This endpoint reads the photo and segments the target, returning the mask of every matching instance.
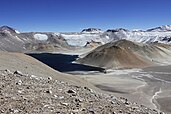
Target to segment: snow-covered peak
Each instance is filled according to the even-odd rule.
[[[15,33],[19,34],[21,32],[19,32],[15,29],[8,26],[3,26],[1,27],[0,28],[1,33],[2,32],[11,33]]]
[[[94,28],[90,28],[86,29],[84,29],[83,28],[82,33],[100,33],[104,32],[100,29]]]
[[[150,29],[146,30],[149,32],[164,32],[171,31],[171,26],[169,25],[165,25],[163,26],[162,26]]]

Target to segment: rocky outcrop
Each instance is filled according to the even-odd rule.
[[[93,47],[91,48],[96,47],[97,47],[103,44],[100,42],[96,42],[92,40],[89,42],[88,41],[84,47]]]
[[[87,29],[83,29],[81,33],[101,33],[103,31],[101,29],[93,28],[89,28]]]
[[[122,31],[123,33],[123,31],[128,32],[129,32],[129,30],[121,28],[117,28],[119,29],[109,29],[105,32],[113,32],[113,33]]]

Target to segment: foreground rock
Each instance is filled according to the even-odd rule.
[[[88,114],[86,113],[93,114],[95,113],[100,114],[100,113],[107,114],[116,114],[120,113],[127,114],[157,114],[157,111],[149,109],[144,106],[139,106],[135,103],[130,103],[127,99],[123,98],[117,98],[113,96],[98,93],[86,87],[71,85],[67,83],[52,79],[51,77],[47,78],[48,79],[29,75],[25,75],[21,73],[11,72],[8,70],[0,71],[0,114],[7,113],[14,113],[21,114],[25,113],[33,114],[37,113],[44,114],[54,113],[56,114],[60,113],[65,114],[63,113],[76,114]]]

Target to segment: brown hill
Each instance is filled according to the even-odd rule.
[[[162,63],[165,61],[169,61],[170,64],[171,62],[171,60],[168,58],[171,57],[171,51],[169,50],[171,46],[164,46],[160,44],[149,44],[135,43],[130,41],[124,40],[119,40],[121,41],[112,42],[99,47],[94,50],[84,57],[77,60],[77,62],[88,65],[101,67],[106,68],[118,69],[121,68],[138,68],[150,66],[155,64]]]

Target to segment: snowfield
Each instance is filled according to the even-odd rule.
[[[66,40],[69,45],[74,46],[81,46],[81,47],[86,45],[86,43],[91,41],[92,40],[96,42],[101,42],[102,44],[106,43],[104,41],[100,36],[102,34],[97,33],[99,34],[84,33],[80,34],[80,33],[76,34],[61,34],[61,36],[63,36],[65,40]]]
[[[49,37],[45,34],[35,34],[34,37],[36,40],[47,40],[48,38]]]
[[[109,35],[111,39],[112,37],[114,41],[116,39],[114,38],[122,39],[126,39],[132,41],[144,43],[149,43],[156,42],[160,43],[171,44],[171,40],[170,42],[171,37],[171,33],[170,31],[166,32],[136,32],[128,31],[130,32],[121,31],[120,32],[114,33]]]
[[[92,40],[96,42],[101,42],[103,44],[113,41],[116,41],[122,39],[131,40],[129,41],[144,43],[151,43],[155,42],[167,44],[171,44],[171,31],[165,32],[149,32],[131,31],[120,31],[118,32],[106,32],[93,34],[89,33],[83,33],[65,34],[61,34],[67,42],[69,45],[74,46],[81,46],[81,47],[86,45],[86,43],[92,41]]]

